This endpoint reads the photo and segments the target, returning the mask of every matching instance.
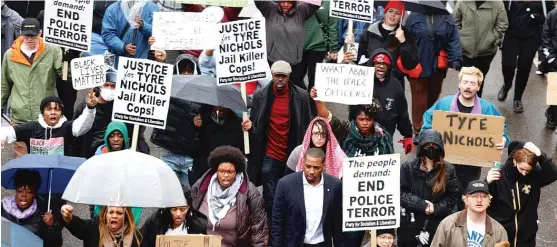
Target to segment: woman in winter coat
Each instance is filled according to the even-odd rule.
[[[61,210],[62,216],[66,224],[65,226],[73,236],[83,241],[83,247],[140,247],[142,241],[142,237],[135,224],[131,208],[102,206],[99,216],[93,219],[87,220],[82,219],[77,216],[73,215],[74,207],[66,203]]]
[[[541,188],[550,184],[557,180],[557,166],[547,154],[541,152],[539,148],[530,142],[523,143],[523,142],[514,141],[508,146],[509,157],[502,168],[491,168],[486,179],[489,185],[489,191],[492,196],[491,204],[487,211],[489,215],[503,225],[508,235],[508,239],[513,246],[528,247],[532,247],[536,246],[536,235],[538,228],[537,222],[538,218],[538,208],[541,192]]]
[[[208,159],[210,170],[191,187],[192,207],[207,216],[208,220],[206,228],[209,235],[219,235],[223,237],[221,246],[228,247],[246,247],[250,246],[261,247],[268,245],[268,234],[267,218],[263,198],[257,189],[248,179],[246,171],[246,158],[239,149],[229,146],[221,146],[212,151]]]
[[[303,143],[294,149],[290,155],[287,161],[288,172],[293,172],[302,170],[305,159],[306,152],[311,148],[320,148],[325,152],[326,156],[324,171],[329,174],[338,178],[342,178],[342,159],[347,157],[346,155],[338,143],[329,123],[326,119],[320,117],[316,117],[310,123],[305,135]]]
[[[417,54],[421,69],[421,73],[417,76],[409,75],[409,81],[411,89],[412,99],[412,121],[414,129],[414,134],[417,135],[421,129],[423,113],[433,105],[438,99],[442,89],[443,82],[449,67],[459,70],[462,63],[462,53],[459,34],[458,30],[452,15],[445,10],[441,11],[432,7],[425,6],[423,13],[419,12],[413,12],[408,16],[405,26],[415,41],[418,49]]]
[[[418,137],[417,157],[404,163],[401,167],[401,172],[400,176],[401,184],[401,203],[402,211],[400,228],[397,231],[398,239],[397,243],[399,247],[414,247],[420,244],[423,246],[429,246],[437,227],[440,223],[442,219],[456,211],[457,200],[460,199],[460,193],[454,167],[449,163],[444,160],[445,155],[444,144],[440,133],[435,130],[428,129],[423,131]]]
[[[2,199],[2,203],[1,216],[12,222],[22,226],[42,239],[44,247],[57,247],[62,246],[62,236],[60,224],[54,220],[53,214],[42,209],[41,201],[36,196],[41,183],[41,177],[38,171],[25,169],[20,169],[15,174],[13,180],[16,188],[15,195],[7,196]]]

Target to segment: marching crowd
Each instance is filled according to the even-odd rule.
[[[498,95],[502,102],[515,81],[513,108],[518,114],[524,110],[522,99],[534,56],[538,51],[543,73],[557,71],[557,11],[549,1],[457,1],[453,12],[425,5],[421,11],[406,12],[404,1],[394,0],[376,3],[373,23],[342,20],[329,16],[330,1],[323,1],[321,6],[298,1],[256,1],[255,5],[266,20],[267,56],[272,79],[247,82],[249,119],[243,121],[241,113],[223,106],[212,106],[171,97],[166,129],[156,129],[147,141],[141,128],[138,143],[138,151],[149,154],[148,141],[163,148],[162,160],[176,173],[188,203],[184,206],[159,209],[140,225],[141,208],[91,206],[91,219],[83,219],[73,214],[74,207],[67,204],[49,211],[37,190],[42,184],[40,175],[34,170],[21,169],[14,175],[15,195],[2,198],[2,217],[25,227],[43,239],[45,246],[62,246],[62,228],[66,228],[87,247],[156,246],[156,235],[206,234],[222,236],[222,246],[351,246],[361,246],[370,240],[365,231],[342,232],[342,192],[343,158],[395,154],[394,145],[401,144],[406,154],[416,153],[400,167],[400,228],[376,230],[377,245],[381,247],[405,246],[521,246],[536,246],[538,207],[542,188],[557,180],[557,164],[531,141],[512,141],[505,124],[503,138],[495,143],[498,150],[508,152],[508,159],[499,167],[492,167],[485,178],[481,178],[481,168],[467,164],[451,164],[445,160],[445,149],[442,134],[432,129],[433,110],[502,116],[491,103],[481,97],[486,75],[497,51],[501,50],[504,82]],[[42,38],[42,13],[36,18],[24,18],[2,0],[2,52],[1,97],[2,113],[9,112],[10,127],[1,127],[1,144],[12,143],[17,158],[27,154],[58,154],[88,158],[130,148],[133,126],[112,120],[118,57],[143,58],[174,64],[174,75],[216,75],[214,50],[165,51],[149,49],[157,37],[152,36],[153,11],[201,12],[206,6],[168,1],[125,0],[121,1],[94,1],[92,51],[82,53],[46,44]],[[347,106],[348,119],[339,119],[319,99],[315,83],[316,63],[331,62],[375,67],[373,99],[369,104]],[[62,77],[63,62],[79,57],[104,54],[107,67],[104,85],[89,91],[85,102],[76,102],[76,92]],[[458,93],[440,99],[443,81],[450,68],[459,71]],[[240,8],[224,7],[222,22],[241,20]],[[546,111],[546,128],[555,129],[557,125],[557,107],[551,105]],[[141,9],[131,28],[126,13],[138,5]],[[404,92],[405,81],[410,82],[411,110]],[[244,131],[249,133],[249,154],[244,154]],[[355,43],[360,43],[357,52],[344,49]],[[403,137],[402,141],[392,139],[396,129]]]

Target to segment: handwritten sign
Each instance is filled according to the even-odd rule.
[[[343,231],[350,231],[371,230],[391,228],[398,228],[400,224],[400,154],[393,154],[389,155],[382,155],[343,159],[343,196]]]
[[[55,1],[45,1],[44,24],[43,34],[45,43],[47,43],[75,50],[90,52],[92,29],[93,7],[93,1],[57,0]]]
[[[179,3],[190,4],[196,4],[205,5],[216,6],[237,7],[246,7],[248,4],[248,0],[177,0],[175,1]]]
[[[215,49],[221,41],[221,36],[219,36],[218,22],[222,19],[222,9],[220,14],[212,11],[205,11],[200,13],[184,12],[155,12],[153,22],[153,36],[156,37],[155,42],[151,47],[152,50],[180,50]]]
[[[172,76],[173,66],[169,64],[160,63],[144,59],[134,59],[121,56],[119,59],[116,90],[116,97],[114,101],[112,120],[147,126],[156,128],[165,129],[172,84]]]
[[[549,72],[547,75],[547,105],[557,105],[557,72]]]
[[[156,240],[156,247],[221,247],[222,237],[217,235],[195,235],[192,234],[188,235],[157,235]]]
[[[266,51],[266,43],[265,18],[256,18],[247,20],[237,21],[221,24],[221,28],[220,32],[223,36],[222,41],[215,53],[217,59],[216,63],[217,79],[218,85],[222,85],[245,82],[261,79],[267,76],[266,72],[269,70]]]
[[[445,155],[445,160],[455,164],[491,167],[494,161],[501,161],[501,151],[496,149],[496,145],[502,142],[502,138],[504,130],[505,119],[504,117],[441,111],[434,111],[432,128],[440,132],[444,141]]]
[[[331,102],[350,105],[365,104],[370,104],[373,98],[374,78],[374,68],[372,67],[351,65],[347,64],[338,64],[318,63],[316,67],[315,84],[318,94],[317,100],[325,102]]]
[[[105,83],[105,77],[104,56],[102,55],[93,56],[73,59],[71,62],[71,72],[73,83],[73,89],[79,90],[101,86]]]
[[[373,23],[373,12],[374,0],[335,0],[331,1],[330,10],[330,16],[344,19],[360,21],[365,22]]]

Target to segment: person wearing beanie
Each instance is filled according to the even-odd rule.
[[[62,102],[59,98],[52,96],[44,98],[41,102],[40,107],[42,114],[38,115],[38,120],[14,126],[6,127],[1,127],[0,140],[3,148],[6,142],[11,143],[15,141],[21,141],[26,144],[28,153],[32,154],[53,155],[51,154],[70,155],[70,148],[73,138],[85,134],[92,126],[95,116],[97,102],[92,89],[87,100],[87,108],[83,110],[83,114],[77,119],[69,122],[62,113],[64,106]]]
[[[395,243],[396,237],[396,230],[391,228],[389,229],[382,229],[376,230],[376,239],[377,247],[396,247]]]

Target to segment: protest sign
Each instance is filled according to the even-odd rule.
[[[157,235],[156,240],[156,247],[185,247],[189,246],[196,247],[220,247],[221,245],[222,237],[217,235],[198,235],[191,234],[187,235]]]
[[[265,18],[255,18],[246,20],[225,23],[220,25],[220,32],[222,36],[222,41],[218,48],[215,52],[217,81],[218,85],[222,85],[246,82],[265,78],[269,69],[266,51],[266,41]]]
[[[396,228],[400,227],[400,154],[392,154],[388,155],[382,155],[352,158],[343,159],[343,184],[342,188],[343,212],[343,231],[354,231]]]
[[[80,90],[84,89],[97,87],[103,85],[105,81],[105,75],[104,56],[102,55],[93,56],[73,59],[71,62],[71,72],[73,83],[73,88],[76,90]]]
[[[318,63],[316,67],[315,80],[315,87],[318,93],[318,97],[316,100],[327,102],[331,102],[350,105],[365,104],[370,104],[373,98],[374,78],[374,67],[361,66],[345,64],[340,64]]]
[[[433,121],[432,128],[440,132],[444,142],[445,156],[445,160],[455,164],[491,167],[494,161],[501,161],[501,151],[496,149],[496,145],[502,142],[505,121],[505,117],[463,113],[440,111],[436,110],[433,114]]]
[[[171,90],[173,66],[169,64],[160,63],[144,59],[134,59],[121,56],[119,59],[116,90],[116,97],[114,100],[112,120],[142,125],[156,128],[165,129]]]
[[[216,6],[237,7],[246,7],[248,4],[248,0],[176,0],[176,2],[186,4],[196,4],[205,5]]]
[[[365,22],[373,23],[373,10],[374,0],[332,0],[330,7],[330,16],[344,19],[360,21]]]
[[[547,75],[547,97],[546,99],[547,105],[557,105],[557,72],[549,72]]]
[[[182,12],[157,12],[153,13],[153,29],[152,34],[155,39],[155,43],[151,46],[151,50],[178,50],[215,49],[221,41],[221,36],[219,36],[218,22],[221,21],[223,14],[222,8],[218,7],[206,8],[202,13]],[[219,8],[221,12],[213,11]]]
[[[45,42],[55,45],[75,50],[90,52],[92,28],[93,8],[93,1],[88,0],[84,1],[66,0],[56,0],[52,1],[45,1],[43,37]]]

